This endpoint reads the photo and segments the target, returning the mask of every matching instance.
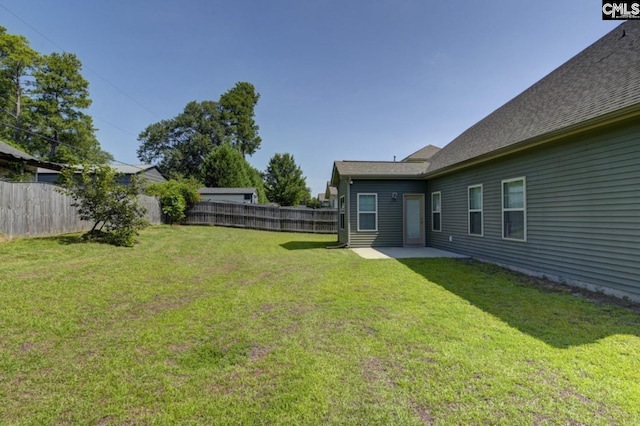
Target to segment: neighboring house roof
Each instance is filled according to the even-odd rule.
[[[257,192],[256,188],[201,188],[197,191],[202,195],[206,194],[208,195],[223,194],[252,194]]]
[[[629,20],[619,26],[510,101],[464,132],[432,157],[428,170],[429,174],[451,170],[482,158],[486,158],[524,146],[547,141],[553,138],[582,128],[625,116],[640,111],[640,20]]]
[[[154,165],[142,164],[135,165],[123,164],[112,164],[110,166],[120,173],[125,174],[136,174],[144,172],[151,170],[157,170],[160,174],[158,167]]]
[[[333,186],[332,186],[330,181],[327,181],[326,189],[324,195],[325,198],[329,198],[332,196],[336,196],[337,198],[338,191],[337,187]]]
[[[433,157],[441,148],[435,146],[430,144],[413,153],[402,160],[403,162],[412,161],[422,161],[427,160]]]
[[[409,178],[418,178],[423,177],[429,163],[427,162],[399,162],[377,161],[335,161],[331,181],[334,185],[338,184],[340,177],[347,177],[363,179],[394,178]]]
[[[57,164],[39,160],[27,153],[4,142],[0,141],[0,158],[7,159],[5,160],[21,161],[29,165],[37,167],[49,167],[55,170],[61,170],[64,166]]]
[[[140,173],[145,172],[151,170],[155,170],[159,171],[158,167],[154,165],[148,165],[142,164],[138,165],[118,164],[111,164],[109,166],[117,171],[118,173],[131,175]],[[44,167],[38,168],[38,173],[44,174],[49,173],[55,174],[60,173],[58,170],[52,170]],[[73,166],[80,169],[83,166],[79,165],[77,166]]]

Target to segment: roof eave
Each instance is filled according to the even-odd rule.
[[[595,130],[602,127],[611,125],[629,120],[640,118],[640,103],[598,117],[531,138],[488,153],[441,168],[431,171],[428,170],[423,176],[427,178],[432,178],[437,177],[482,163],[527,149],[557,141],[556,140]]]
[[[368,175],[362,174],[351,174],[347,176],[352,179],[361,180],[418,180],[426,178],[424,174],[414,175],[416,174],[406,175],[386,175],[382,174],[372,175],[366,174]]]

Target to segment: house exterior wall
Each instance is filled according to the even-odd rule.
[[[338,244],[348,244],[349,242],[348,234],[349,230],[349,221],[348,200],[348,196],[347,192],[349,188],[348,179],[340,179],[338,187],[338,200],[337,204],[338,214],[338,222],[337,226],[338,232]],[[344,214],[341,208],[340,200],[344,196],[345,201]],[[345,216],[344,223],[345,225],[343,229],[341,226],[341,214]]]
[[[432,232],[431,209],[427,214],[429,246],[464,254],[558,281],[600,290],[618,295],[640,299],[640,178],[640,124],[627,124],[598,132],[535,148],[441,177],[428,180],[428,199],[434,191],[441,191],[442,203],[442,232]],[[511,241],[502,238],[502,179],[526,177],[526,241]],[[468,236],[468,212],[467,191],[469,186],[483,184],[483,236]]]
[[[427,186],[425,180],[354,180],[350,186],[344,181],[349,191],[348,210],[349,208],[350,247],[399,247],[403,246],[403,194],[425,194]],[[358,231],[358,194],[372,194],[377,194],[377,231]],[[391,196],[396,192],[396,200]]]
[[[37,182],[56,184],[58,183],[58,179],[60,178],[60,173],[38,173],[37,176]]]

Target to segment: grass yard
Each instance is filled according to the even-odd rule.
[[[486,264],[449,259],[365,260],[348,250],[326,250],[336,237],[279,233],[209,227],[161,227],[145,229],[134,249],[80,242],[75,236],[19,240],[0,244],[0,424],[218,424],[222,425],[289,424],[419,425],[424,424],[586,425],[640,424],[640,314],[630,307],[588,300]]]

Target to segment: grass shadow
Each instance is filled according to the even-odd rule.
[[[64,245],[79,244],[87,243],[87,241],[82,238],[82,234],[67,234],[65,235],[60,235],[48,237],[42,237],[42,239],[59,243],[60,245]]]
[[[627,334],[640,337],[640,305],[605,295],[529,277],[497,266],[472,260],[448,259],[399,259],[398,261],[425,278],[467,301],[476,307],[498,318],[518,330],[557,348],[564,348],[592,343],[611,335]]]
[[[323,248],[327,248],[327,247],[336,244],[326,241],[292,241],[285,243],[279,245],[288,250],[302,250]]]

